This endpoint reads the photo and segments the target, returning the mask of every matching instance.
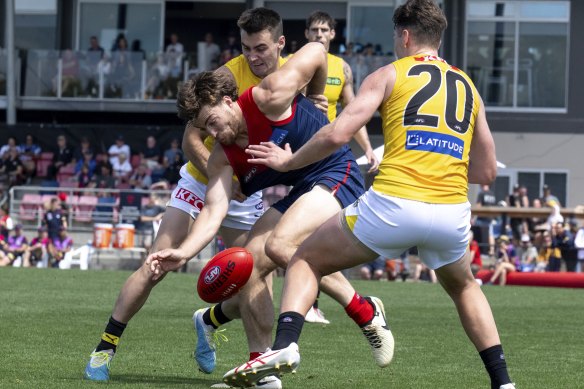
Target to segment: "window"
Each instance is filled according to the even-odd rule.
[[[547,110],[553,112],[566,112],[569,12],[569,1],[488,1],[470,0],[467,7],[466,70],[475,83],[486,105],[490,108],[497,108],[501,110]]]
[[[128,0],[122,3],[105,2],[94,0],[85,0],[80,3],[78,18],[77,46],[78,50],[86,50],[89,46],[90,37],[96,36],[101,46],[108,52],[114,49],[117,37],[123,34],[127,41],[128,49],[135,45],[139,45],[141,50],[147,52],[157,52],[163,49],[162,34],[162,22],[164,18],[163,2],[156,0],[146,0],[138,1]]]
[[[504,191],[507,190],[507,196],[511,191],[512,187],[515,185],[525,186],[531,203],[534,199],[543,197],[543,186],[546,185],[550,187],[552,194],[558,198],[563,208],[568,204],[568,200],[567,196],[568,192],[568,172],[564,171],[519,169],[503,169],[496,179],[495,190],[497,196],[497,200],[504,200]]]
[[[14,26],[14,43],[16,48],[21,49],[55,49],[57,42],[57,0],[17,0],[14,4],[15,9]]]

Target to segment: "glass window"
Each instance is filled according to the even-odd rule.
[[[520,109],[540,108],[565,110],[567,106],[567,76],[566,65],[568,57],[569,1],[513,1],[479,1],[473,0],[468,3],[467,23],[466,70],[475,83],[487,106]]]
[[[16,48],[23,49],[53,49],[56,47],[57,19],[57,7],[56,0],[16,0],[14,5],[15,9],[14,25],[15,29],[14,34],[14,43]]]
[[[486,105],[511,107],[513,103],[514,68],[513,64],[514,56],[514,46],[515,28],[513,22],[475,22],[469,25],[467,52],[467,72],[474,82]]]
[[[90,36],[96,36],[101,46],[107,51],[114,50],[116,39],[120,34],[124,35],[130,49],[136,41],[140,41],[140,49],[146,52],[157,52],[163,49],[161,40],[162,30],[162,3],[128,3],[116,3],[81,2],[80,7],[78,45],[79,50],[89,49]]]
[[[353,43],[354,45],[363,47],[368,44],[375,46],[379,45],[380,51],[383,53],[393,52],[393,37],[392,32],[388,26],[392,26],[392,19],[394,11],[394,6],[350,6],[349,22],[348,41]]]
[[[567,174],[563,173],[544,173],[544,184],[548,185],[551,190],[551,193],[559,199],[561,206],[566,206],[567,202]]]

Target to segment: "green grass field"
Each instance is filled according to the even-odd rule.
[[[395,358],[391,366],[383,370],[376,367],[364,338],[339,306],[326,296],[321,297],[321,306],[333,324],[326,327],[307,323],[300,341],[302,360],[298,374],[284,377],[285,388],[489,388],[488,377],[478,355],[464,334],[452,303],[439,286],[428,284],[355,281],[354,285],[361,293],[379,296],[384,301],[396,342]],[[98,342],[120,288],[130,272],[91,272],[4,268],[0,270],[0,326],[2,334],[2,356],[0,360],[0,388],[66,388],[95,387],[102,384],[83,381],[82,375],[89,354]],[[113,362],[110,386],[137,388],[205,388],[219,381],[226,371],[245,360],[247,356],[246,342],[239,320],[226,325],[229,341],[218,351],[218,365],[215,373],[207,375],[198,372],[191,355],[195,341],[191,318],[192,312],[203,304],[195,295],[196,277],[188,274],[171,274],[154,291],[146,305],[127,327]],[[519,388],[584,388],[584,290],[486,286],[485,291],[493,308],[503,343],[511,376]],[[277,278],[275,285],[277,303],[282,282]]]

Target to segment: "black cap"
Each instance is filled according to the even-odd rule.
[[[116,138],[116,140],[124,140],[124,136],[122,134],[118,134]]]

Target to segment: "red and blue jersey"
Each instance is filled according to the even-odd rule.
[[[349,204],[364,192],[363,180],[349,146],[345,145],[323,160],[302,168],[284,173],[273,170],[263,165],[250,164],[246,160],[251,157],[235,144],[230,146],[222,145],[225,153],[239,180],[243,194],[248,196],[260,190],[276,185],[285,185],[303,189],[301,194],[309,190],[316,184],[322,184],[331,188],[344,207]],[[252,96],[252,87],[243,93],[237,100],[247,125],[249,144],[257,144],[270,141],[281,147],[288,143],[294,152],[304,145],[322,127],[329,123],[327,117],[303,96],[299,94],[292,103],[292,112],[289,118],[279,121],[271,121],[260,111]],[[347,199],[343,198],[343,192],[347,195]],[[336,193],[341,189],[341,193]]]

